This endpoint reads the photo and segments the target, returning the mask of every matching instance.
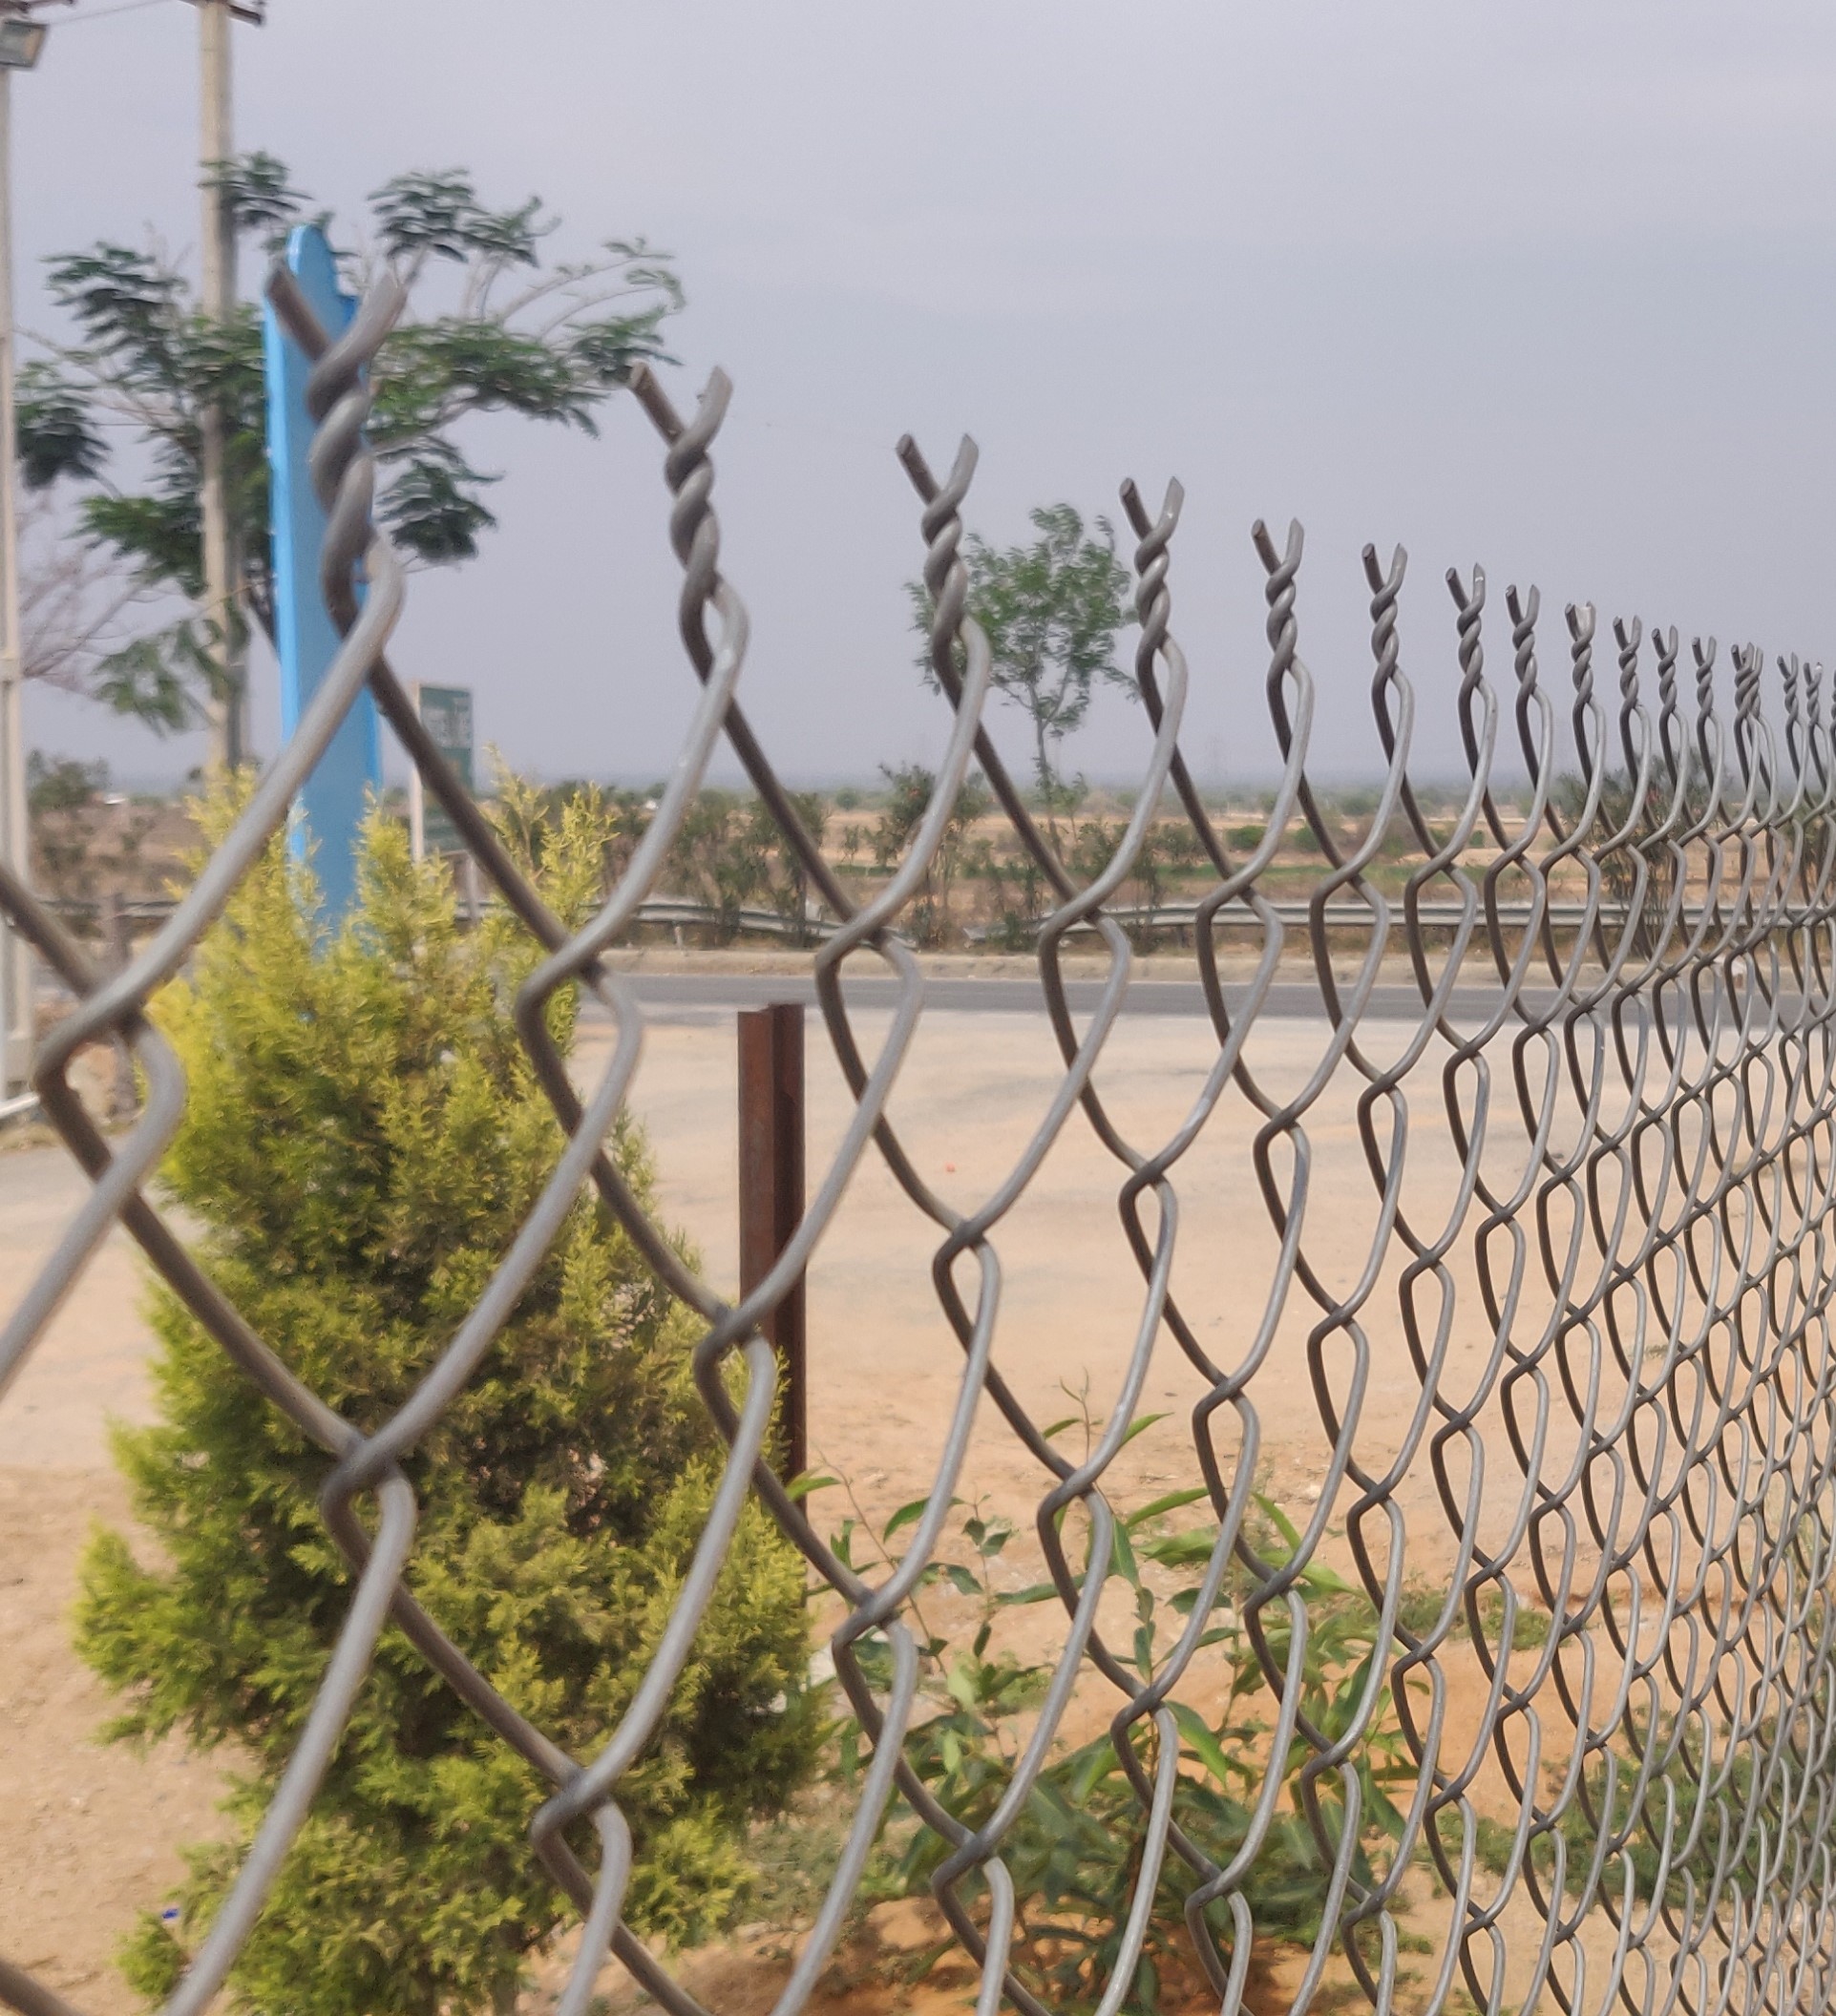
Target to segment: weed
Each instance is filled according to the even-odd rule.
[[[1267,1573],[1293,1561],[1300,1537],[1283,1511],[1264,1497],[1214,1596],[1198,1642],[1222,1656],[1225,1698],[1211,1715],[1171,1703],[1182,1753],[1172,1816],[1188,1842],[1218,1868],[1247,1846],[1267,1775],[1277,1778],[1280,1794],[1243,1888],[1260,1935],[1310,1943],[1318,1938],[1348,1812],[1338,1772],[1302,1782],[1315,1747],[1298,1729],[1279,1756],[1265,1708],[1294,1656],[1300,1657],[1300,1725],[1331,1746],[1362,1726],[1352,1755],[1361,1818],[1351,1859],[1348,1903],[1375,1883],[1383,1845],[1404,1831],[1390,1791],[1415,1774],[1381,1668],[1388,1654],[1369,1598],[1321,1562],[1299,1566],[1294,1586],[1306,1620],[1301,1633],[1286,1599],[1257,1606],[1256,1591]],[[1000,1851],[1019,1900],[1012,1961],[1019,1978],[1052,2007],[1086,2008],[1099,2000],[1121,1957],[1122,1933],[1141,1873],[1142,1783],[1152,1779],[1157,1756],[1152,1724],[1049,1754],[1026,1800],[1002,1833]],[[964,1558],[927,1564],[918,1588],[946,1585],[976,1606],[967,1642],[933,1631],[914,1606],[925,1673],[921,1704],[907,1733],[904,1757],[927,1795],[969,1829],[987,1825],[1008,1787],[1052,1668],[1018,1657],[998,1642],[1006,1611],[1061,1596],[1053,1584],[1002,1590],[994,1573],[1015,1529],[980,1507],[963,1507]],[[1206,1572],[1220,1543],[1216,1522],[1180,1527],[1174,1518],[1206,1495],[1194,1489],[1171,1494],[1117,1522],[1106,1572],[1133,1597],[1132,1641],[1112,1650],[1148,1682],[1205,1595]],[[1183,1909],[1195,1875],[1171,1851],[1158,1878],[1149,1932],[1125,2010],[1151,2011],[1166,1985],[1194,1974]],[[862,1894],[878,1900],[926,1894],[951,1847],[901,1799],[884,1832]],[[852,1516],[831,1544],[851,1566],[863,1546],[891,1566],[897,1535],[925,1513],[922,1501],[901,1507],[876,1534]],[[837,1735],[841,1775],[857,1773],[869,1744],[858,1726],[844,1720]],[[890,1653],[868,1640],[859,1649],[876,1690],[890,1678]],[[1205,1914],[1213,1939],[1228,1956],[1232,1918],[1222,1902]],[[986,1888],[973,1872],[958,1892],[972,1909]],[[1080,1425],[1076,1416],[1047,1431],[1054,1438]]]

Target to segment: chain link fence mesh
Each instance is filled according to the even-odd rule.
[[[1404,562],[1367,556],[1382,793],[1360,838],[1327,811],[1307,768],[1318,691],[1298,647],[1299,535],[1255,534],[1267,585],[1267,702],[1285,768],[1260,836],[1221,835],[1179,751],[1188,670],[1171,627],[1170,556],[1181,494],[1151,514],[1131,487],[1140,687],[1153,743],[1121,842],[1094,880],[1070,873],[984,730],[993,672],[959,548],[974,448],[939,482],[909,441],[899,451],[919,500],[933,668],[951,717],[926,815],[882,887],[859,903],[805,828],[739,703],[748,618],[721,571],[710,452],[729,394],[718,372],[686,422],[647,375],[635,388],[661,437],[696,710],[651,825],[599,914],[571,935],[549,914],[425,733],[386,653],[404,600],[401,565],[370,523],[365,368],[400,305],[386,279],[332,344],[279,279],[277,302],[313,358],[314,476],[330,512],[322,579],[344,645],[299,726],[189,892],[125,970],[104,977],[30,891],[0,871],[0,907],[79,999],[42,1047],[37,1092],[94,1190],[0,1338],[0,1392],[117,1219],[223,1349],[223,1378],[247,1380],[326,1451],[325,1520],[350,1564],[350,1607],[296,1753],[234,1888],[168,2008],[200,2011],[222,1992],[391,1622],[484,1721],[553,1784],[530,1840],[583,1926],[560,2007],[581,2016],[610,1954],[676,2016],[700,2005],[620,1915],[635,1854],[619,1796],[687,1660],[743,1505],[755,1493],[840,1604],[828,1651],[868,1743],[841,1849],[775,2006],[790,2016],[816,1993],[897,1791],[943,1846],[932,1888],[989,2010],[1048,2006],[1012,1953],[1035,1900],[1003,1857],[1076,1704],[1097,1704],[1135,1793],[1130,1892],[1088,1996],[1108,2016],[1136,1991],[1138,1961],[1168,1897],[1209,2001],[1244,2006],[1259,1948],[1256,1879],[1284,1830],[1301,1830],[1328,1876],[1316,1936],[1290,1946],[1282,2006],[1807,2011],[1827,2006],[1836,1953],[1831,1744],[1832,1183],[1836,1183],[1831,720],[1819,670],[1782,660],[1783,720],[1762,705],[1763,657],[1737,650],[1732,714],[1717,699],[1714,645],[1617,625],[1603,688],[1592,609],[1569,610],[1562,679],[1539,665],[1537,597],[1510,592],[1508,674],[1487,673],[1485,578],[1453,578],[1465,801],[1430,818],[1411,778],[1414,703],[1396,620]],[[220,914],[366,683],[490,886],[547,952],[517,1016],[559,1125],[554,1175],[480,1299],[394,1418],[366,1436],[301,1384],[188,1254],[148,1188],[186,1106],[181,1074],[144,1009]],[[592,1756],[569,1756],[496,1691],[408,1591],[417,1509],[399,1464],[470,1379],[583,1186],[624,1224],[662,1281],[704,1320],[694,1371],[729,1454],[691,1572],[620,1724]],[[737,1305],[696,1279],[601,1150],[631,1086],[644,1018],[631,979],[601,959],[636,917],[724,736],[832,923],[808,968],[854,1111],[778,1266]],[[903,1554],[880,1572],[841,1559],[769,1465],[775,1367],[758,1326],[812,1261],[863,1160],[877,1157],[936,1230],[935,1295],[962,1350],[957,1398]],[[901,930],[976,765],[1052,905],[1036,936],[1040,994],[1063,1063],[1046,1113],[1003,1180],[967,1215],[929,1187],[888,1112],[925,1004],[919,962]],[[1049,1683],[994,1799],[971,1825],[912,1766],[922,1650],[912,1600],[940,1551],[974,1427],[994,1416],[1039,1470],[1034,1529],[1064,1623]],[[1024,1406],[1001,1373],[1002,1226],[1067,1130],[1088,1128],[1114,1162],[1121,1227],[1141,1276],[1138,1323],[1082,1460]],[[1216,1051],[1184,1123],[1161,1142],[1129,1140],[1105,1099],[1105,1051],[1126,1015],[1132,950],[1120,892],[1171,801],[1213,875],[1186,923]],[[1178,1354],[1194,1377],[1190,1468],[1211,1518],[1185,1622],[1168,1641],[1131,1646],[1117,1467],[1156,1354]],[[1218,1762],[1244,1779],[1244,1826],[1228,1860],[1181,1820],[1179,1792],[1212,1768],[1184,1704],[1228,1628],[1261,1691],[1261,1734]],[[1269,1264],[1220,1285],[1194,1264],[1176,1188],[1183,1156],[1215,1128],[1236,1128],[1267,1217]],[[1319,1491],[1274,1528],[1258,1484],[1268,1395],[1300,1382],[1318,1416]],[[105,1139],[67,1083],[73,1054],[109,1036],[133,1046],[146,1099],[131,1132]],[[1369,1654],[1323,1715],[1307,1681],[1309,1638],[1349,1589],[1374,1615]],[[1298,973],[1321,1038],[1305,1074],[1277,1087],[1256,1064],[1255,1038]],[[577,1091],[543,1007],[578,987],[617,1032],[598,1084]],[[1072,1008],[1064,958],[1074,933],[1108,961],[1093,1006]],[[1297,824],[1320,858],[1303,903],[1270,870]],[[890,977],[895,1003],[868,1041],[842,975]],[[1321,1198],[1318,1161],[1338,1151],[1364,1194],[1355,1215]],[[0,1960],[0,2000],[40,2016],[63,2000]],[[1375,868],[1396,833],[1415,865],[1388,895]],[[1250,959],[1226,984],[1225,937]]]

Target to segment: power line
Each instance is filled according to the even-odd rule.
[[[121,0],[121,4],[100,9],[76,12],[57,24],[60,32],[74,26],[113,16],[145,10],[152,7],[173,4],[173,0]]]

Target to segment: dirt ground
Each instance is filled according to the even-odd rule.
[[[80,1551],[95,1523],[126,1521],[126,1491],[108,1460],[107,1419],[146,1418],[146,1329],[138,1318],[139,1276],[133,1246],[116,1230],[66,1301],[42,1347],[0,1407],[0,1804],[11,1821],[0,1834],[0,1949],[85,2007],[107,2013],[136,2006],[111,1962],[115,1944],[141,1909],[158,1909],[182,1873],[179,1845],[208,1838],[216,1824],[217,1771],[172,1742],[142,1755],[95,1741],[110,1710],[106,1693],[72,1652],[69,1621]],[[61,1150],[34,1148],[0,1155],[0,1308],[10,1309],[80,1203],[86,1185]]]
[[[106,1421],[144,1418],[148,1405],[137,1261],[118,1230],[95,1258],[0,1410],[0,1805],[15,1821],[0,1834],[0,1946],[101,2016],[133,2006],[109,1957],[137,1910],[158,1909],[180,1870],[178,1847],[211,1831],[217,1770],[169,1745],[144,1756],[95,1742],[108,1704],[68,1648],[77,1553],[94,1523],[124,1518],[122,1488],[108,1465]],[[1162,1329],[1140,1394],[1129,1403],[1121,1390],[1143,1308],[1144,1284],[1116,1212],[1122,1167],[1076,1114],[1057,1147],[993,1236],[1000,1259],[996,1365],[1037,1421],[1131,1408],[1167,1417],[1129,1446],[1110,1479],[1118,1503],[1137,1503],[1197,1480],[1190,1412],[1209,1386]],[[963,1361],[930,1282],[939,1234],[871,1150],[855,1173],[809,1280],[812,1454],[875,1521],[932,1489]],[[921,1178],[961,1208],[994,1192],[1045,1111],[1063,1068],[1043,1017],[938,1014],[924,1018],[891,1108]],[[654,1142],[663,1215],[697,1244],[709,1280],[729,1293],[737,1271],[734,1040],[728,1015],[652,1026],[633,1101]],[[1235,1089],[1181,1167],[1172,1290],[1218,1363],[1237,1363],[1254,1339],[1277,1247],[1249,1150],[1259,1117]],[[1208,1024],[1172,1018],[1126,1021],[1106,1051],[1099,1084],[1122,1133],[1151,1150],[1177,1131],[1217,1054]],[[1264,1488],[1304,1521],[1326,1488],[1329,1446],[1298,1294],[1253,1382]],[[1379,1277],[1361,1344],[1340,1342],[1320,1354],[1317,1374],[1334,1406],[1350,1412],[1361,1461],[1381,1472],[1402,1444],[1422,1395],[1403,1340],[1393,1269]],[[1313,1117],[1309,1251],[1340,1291],[1356,1280],[1379,1220],[1348,1092],[1335,1088]],[[0,1153],[0,1313],[11,1308],[79,1204],[85,1186],[58,1149]],[[1048,1479],[984,1399],[957,1495],[1002,1509],[1025,1527]],[[1427,1464],[1418,1460],[1395,1480],[1414,1576],[1443,1574],[1453,1547]],[[853,1107],[813,1018],[810,1044],[810,1191],[816,1192]],[[1291,1019],[1258,1029],[1255,1063],[1278,1096],[1303,1085],[1324,1040],[1324,1025]],[[1429,1216],[1453,1197],[1454,1165],[1436,1129],[1423,1129],[1407,1171],[1410,1207]],[[765,2007],[772,1971],[737,1952],[698,1962],[714,1993],[735,1964],[755,1990],[725,1996],[727,2008]],[[1488,1336],[1472,1319],[1456,1325],[1446,1382],[1478,1376]],[[604,1062],[608,1033],[588,1029],[578,1060],[587,1079]],[[1448,1742],[1469,1740],[1477,1695],[1450,1712]],[[1498,1480],[1496,1520],[1507,1519],[1518,1479]],[[1037,1577],[1023,1542],[1010,1571],[1017,1583]],[[887,1040],[888,1017],[861,1021],[870,1047]],[[1333,1529],[1326,1551],[1343,1559],[1342,1530]]]

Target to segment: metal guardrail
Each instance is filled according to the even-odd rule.
[[[838,919],[813,909],[801,923],[779,911],[744,905],[730,910],[664,895],[644,900],[632,913],[630,926],[728,931],[814,943],[826,940],[842,929]],[[1261,931],[1265,921],[1258,913],[1234,909],[1208,914],[1204,901],[1171,904],[1106,906],[1103,916],[1132,932]],[[1623,929],[1629,914],[1622,903],[1543,902],[1494,905],[1497,927],[1519,931],[1545,927],[1556,933]],[[1408,930],[1458,932],[1471,922],[1461,904],[1422,902],[1407,914],[1394,908],[1386,922],[1393,936],[1404,936]],[[1319,917],[1327,929],[1368,932],[1372,918],[1368,906],[1352,899],[1319,905]],[[117,908],[125,922],[163,922],[178,907],[178,898],[124,899]],[[56,917],[88,921],[102,915],[105,906],[96,899],[48,896],[38,899]],[[1267,914],[1284,927],[1309,927],[1316,914],[1311,899],[1268,899]],[[1051,914],[1028,920],[1026,930],[1035,938],[1053,922]],[[1098,924],[1082,918],[1065,929],[1073,934],[1099,932]],[[965,934],[970,944],[984,942],[990,933],[973,926]],[[456,907],[462,914],[467,907],[461,896]]]
[[[729,911],[663,896],[639,904],[631,921],[636,925],[739,931],[777,937],[796,938],[797,923],[777,911],[745,906]],[[140,923],[166,921],[179,905],[178,897],[123,901],[118,908],[123,920]],[[54,916],[87,921],[102,915],[104,906],[95,898],[41,897],[43,907]],[[812,916],[805,921],[804,935],[812,940],[832,934],[838,927],[833,918]],[[464,896],[455,897],[455,908],[462,916],[468,909]]]
[[[886,885],[857,906],[799,822],[738,698],[747,620],[720,567],[710,450],[729,387],[718,372],[683,422],[652,378],[636,389],[663,442],[696,711],[650,830],[616,888],[572,934],[544,908],[422,731],[385,651],[402,606],[402,570],[369,528],[363,368],[397,310],[387,278],[330,346],[283,301],[317,359],[317,474],[330,514],[326,575],[343,646],[293,740],[190,891],[123,972],[100,978],[45,907],[0,876],[0,905],[82,998],[52,1037],[35,1080],[47,1114],[94,1179],[94,1193],[0,1338],[0,1389],[18,1373],[53,1311],[117,1217],[222,1349],[225,1379],[248,1378],[326,1452],[325,1517],[350,1564],[350,1608],[291,1768],[236,1883],[168,2009],[194,2016],[224,1984],[352,1711],[385,1619],[548,1782],[531,1846],[582,1925],[563,2016],[582,2016],[609,1953],[674,2016],[697,2016],[678,1975],[624,1923],[632,1870],[621,1790],[703,1628],[707,1604],[749,1492],[767,1506],[846,1614],[829,1642],[870,1749],[840,1857],[775,2006],[790,2016],[812,1997],[897,1787],[946,1849],[933,1888],[980,1982],[978,2008],[1044,2006],[1013,1964],[1012,1941],[1035,1900],[1003,1857],[1074,1702],[1101,1702],[1134,1788],[1133,1896],[1092,1993],[1104,2016],[1123,2006],[1170,1893],[1175,1931],[1227,2012],[1243,2006],[1258,1948],[1256,1875],[1282,1838],[1301,1838],[1331,1872],[1317,1931],[1281,1991],[1433,2010],[1823,2011],[1836,1983],[1836,1364],[1827,1310],[1836,1263],[1836,787],[1819,670],[1782,662],[1783,724],[1762,704],[1763,659],[1734,653],[1734,704],[1716,696],[1712,641],[1680,684],[1675,631],[1615,630],[1616,691],[1597,693],[1591,608],[1569,610],[1567,678],[1548,682],[1538,661],[1536,595],[1507,597],[1511,648],[1502,694],[1487,673],[1488,585],[1452,579],[1461,682],[1454,704],[1469,788],[1438,836],[1411,787],[1414,691],[1404,675],[1397,607],[1405,564],[1368,556],[1374,735],[1386,771],[1368,832],[1355,844],[1321,815],[1307,772],[1318,687],[1298,650],[1299,528],[1255,533],[1267,578],[1267,701],[1285,766],[1267,837],[1244,856],[1213,828],[1178,741],[1189,681],[1171,625],[1170,548],[1181,512],[1176,484],[1152,514],[1132,488],[1138,681],[1152,734],[1135,808],[1112,861],[1081,887],[1053,851],[983,729],[992,663],[968,611],[960,514],[977,453],[967,442],[940,483],[910,442],[947,744],[928,812]],[[559,1123],[554,1174],[486,1295],[446,1346],[409,1403],[364,1435],[257,1336],[182,1246],[147,1187],[180,1121],[185,1087],[146,1014],[258,855],[366,685],[504,904],[546,952],[518,1022]],[[666,1288],[700,1314],[699,1385],[730,1453],[692,1571],[630,1702],[597,1754],[567,1755],[433,1627],[406,1586],[413,1494],[399,1467],[473,1375],[506,1311],[584,1184],[626,1227]],[[739,1303],[728,1306],[645,1218],[599,1149],[623,1101],[644,1016],[629,980],[599,961],[643,911],[678,827],[723,733],[837,926],[811,959],[821,1016],[855,1107],[792,1240]],[[962,1351],[954,1411],[904,1560],[882,1573],[841,1561],[764,1460],[775,1370],[759,1328],[820,1250],[851,1178],[877,1155],[938,1238],[932,1281]],[[977,762],[1054,902],[1036,963],[1064,1068],[1045,1117],[974,1210],[936,1194],[906,1153],[887,1103],[924,1011],[924,979],[898,930]],[[918,1653],[910,1602],[938,1554],[974,1427],[997,1419],[1038,1471],[1036,1534],[1061,1607],[1062,1649],[992,1810],[974,1822],[932,1796],[904,1748],[914,1720]],[[1119,1237],[1142,1276],[1113,1388],[1094,1397],[1103,1426],[1081,1461],[1043,1431],[1001,1375],[1003,1223],[1069,1130],[1088,1126],[1115,1164]],[[1214,877],[1190,916],[1215,1041],[1211,1067],[1180,1125],[1131,1140],[1105,1098],[1131,950],[1112,905],[1170,788]],[[1215,1522],[1190,1619],[1140,1670],[1112,1608],[1126,1467],[1117,1464],[1151,1365],[1182,1366],[1192,1396],[1191,1473]],[[1255,1779],[1240,1850],[1220,1862],[1175,1817],[1181,1789],[1210,1767],[1191,1747],[1180,1706],[1198,1684],[1220,1589],[1233,1597],[1273,1738],[1239,1760]],[[1255,1278],[1197,1264],[1222,1236],[1181,1217],[1181,1158],[1208,1132],[1235,1127],[1267,1219],[1268,1265]],[[1310,1395],[1321,1485],[1279,1546],[1256,1522],[1257,1466],[1272,1396]],[[1324,1724],[1305,1705],[1308,1632],[1319,1625],[1328,1567],[1377,1617],[1376,1650]],[[82,1041],[114,1032],[131,1042],[146,1076],[147,1105],[127,1138],[108,1143],[86,1118],[65,1068]],[[1325,1032],[1298,1079],[1263,1069],[1263,1011],[1284,949],[1315,981]],[[606,1073],[584,1098],[572,1085],[541,1013],[555,990],[579,986],[620,1032]],[[1366,1042],[1366,1012],[1400,917],[1420,998],[1416,1025],[1378,1055]],[[1290,819],[1319,838],[1320,901],[1303,915],[1259,887]],[[844,959],[876,958],[899,990],[871,1046],[851,1020]],[[1073,1018],[1060,962],[1073,931],[1095,933],[1108,963],[1098,1007]],[[1360,1803],[1372,1744],[1401,1760],[1394,1832],[1374,1850]],[[1411,833],[1422,857],[1400,902],[1370,879],[1385,832]],[[1253,934],[1258,963],[1227,1002],[1215,951],[1227,922]],[[1322,1200],[1315,1176],[1335,1152],[1366,1208],[1356,1226]],[[1482,1025],[1455,1027],[1446,1007],[1464,972],[1499,993]],[[0,1997],[34,2016],[67,2006],[1,1963]],[[1530,785],[1502,810],[1489,787],[1508,739]],[[1340,913],[1361,914],[1369,942],[1346,966]],[[564,1830],[589,1822],[601,1845],[590,1870]],[[1425,1978],[1404,1991],[1402,1953],[1425,1943]]]

